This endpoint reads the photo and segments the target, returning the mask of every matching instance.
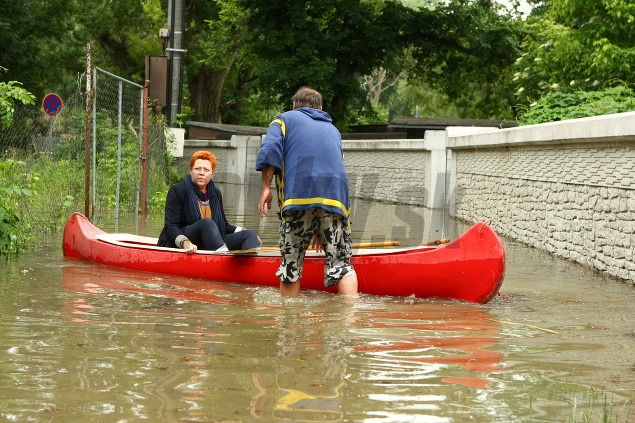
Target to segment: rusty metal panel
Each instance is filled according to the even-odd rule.
[[[146,56],[146,80],[150,81],[149,93],[150,105],[165,107],[167,103],[167,92],[168,70],[168,60],[167,56]]]

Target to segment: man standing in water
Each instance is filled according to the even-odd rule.
[[[256,170],[262,171],[262,190],[258,205],[259,216],[264,217],[272,205],[271,183],[275,174],[280,210],[280,245],[282,261],[276,275],[281,279],[280,290],[282,296],[298,296],[300,291],[300,279],[306,251],[311,244],[324,250],[326,258],[324,286],[337,285],[338,293],[346,295],[356,295],[358,290],[357,276],[350,262],[352,251],[349,223],[350,209],[349,186],[343,159],[341,134],[333,124],[330,115],[322,110],[322,97],[319,92],[307,87],[301,87],[293,97],[293,110],[278,115],[270,125],[257,157]]]

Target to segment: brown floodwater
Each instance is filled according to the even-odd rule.
[[[0,264],[0,422],[19,422],[435,422],[635,422],[635,287],[506,238],[507,272],[499,295],[486,305],[435,299],[394,298],[363,295],[353,303],[331,294],[305,291],[298,299],[281,299],[276,288],[221,283],[105,267],[62,257],[60,234],[43,236],[28,253]],[[355,241],[397,240],[410,245],[461,233],[469,225],[450,219],[443,211],[358,201],[353,204],[353,236]],[[267,245],[275,245],[277,220],[273,209],[265,220],[255,217],[256,191],[223,186],[227,212],[236,223],[258,230]],[[163,216],[112,218],[104,215],[94,220],[106,230],[158,236]],[[386,283],[400,283],[386,273]]]

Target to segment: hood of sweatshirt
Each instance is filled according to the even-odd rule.
[[[308,107],[302,107],[294,110],[304,114],[310,117],[311,119],[316,120],[323,121],[331,123],[332,119],[330,115],[325,111]]]

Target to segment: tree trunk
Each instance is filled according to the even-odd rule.
[[[194,113],[193,119],[197,121],[211,123],[222,123],[220,108],[222,90],[227,74],[226,70],[219,71],[203,70],[196,74],[189,74],[188,83],[190,95],[190,104]]]
[[[237,56],[237,52],[232,52],[227,59],[224,67],[220,69],[214,70],[203,68],[198,74],[190,73],[188,80],[188,85],[190,92],[190,104],[194,113],[194,120],[202,122],[215,123],[222,123],[221,107],[222,92],[225,81],[234,62]]]
[[[336,87],[336,93],[331,102],[332,114],[334,122],[342,120],[345,114],[345,109],[349,96],[348,87],[344,86]],[[355,66],[345,61],[338,60],[336,69],[339,81],[347,81],[353,73]]]

